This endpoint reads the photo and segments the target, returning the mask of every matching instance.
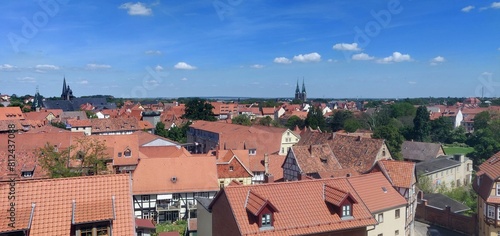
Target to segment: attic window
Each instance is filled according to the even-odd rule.
[[[233,171],[234,169],[234,167],[233,166],[229,166],[229,171]]]
[[[352,216],[352,205],[350,204],[346,204],[342,206],[342,217],[348,217]]]
[[[131,155],[131,151],[132,150],[129,149],[125,150],[124,155],[126,157],[130,157]]]
[[[118,157],[122,157],[122,152],[118,152]]]
[[[262,218],[261,225],[262,228],[267,227],[272,227],[272,214],[270,213],[266,214],[263,214],[261,218]]]
[[[256,149],[249,149],[249,155],[256,155]]]
[[[32,177],[33,177],[33,171],[22,171],[21,176],[25,178]]]

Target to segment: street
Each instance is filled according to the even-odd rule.
[[[428,229],[437,229],[440,233],[443,236],[463,236],[466,234],[461,234],[453,231],[442,228],[438,226],[431,225],[417,221],[416,220],[415,227],[415,236],[426,236],[427,234]]]

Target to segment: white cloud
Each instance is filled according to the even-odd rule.
[[[372,56],[367,55],[369,54],[363,53],[358,53],[360,54],[356,54],[352,55],[352,60],[372,60],[375,58]]]
[[[293,62],[289,59],[285,57],[278,57],[274,59],[274,63],[283,64],[289,64]]]
[[[87,64],[86,67],[86,69],[91,70],[107,69],[108,69],[112,67],[110,65],[102,64]]]
[[[156,79],[153,79],[145,81],[148,85],[150,87],[156,87],[160,84],[159,81],[155,80]]]
[[[43,65],[36,65],[35,68],[39,70],[57,70],[61,69],[59,67],[54,65],[49,65],[45,64]]]
[[[485,76],[491,76],[494,74],[491,72],[484,72],[480,75]]]
[[[430,65],[437,65],[446,61],[444,57],[440,56],[436,56],[438,57],[433,58],[430,63]]]
[[[36,79],[32,77],[25,77],[21,78],[17,78],[18,81],[22,83],[35,83],[36,81]]]
[[[496,9],[500,9],[500,2],[493,2],[490,7]]]
[[[411,56],[408,54],[402,54],[399,52],[392,52],[394,53],[390,56],[386,57],[382,59],[377,60],[378,63],[386,64],[396,62],[412,61]]]
[[[89,83],[88,80],[82,80],[76,83],[79,83],[77,84],[85,85]]]
[[[189,79],[185,77],[180,80],[184,81],[187,81]]]
[[[413,85],[418,83],[414,81],[409,81],[408,83]]]
[[[152,15],[152,9],[147,7],[146,5],[140,2],[135,3],[129,2],[123,4],[118,8],[123,9],[127,9],[128,11],[126,12],[130,15],[134,15],[147,16]]]
[[[475,6],[470,5],[468,6],[467,6],[461,9],[462,12],[469,12],[475,8]]]
[[[153,69],[156,71],[163,71],[164,69],[162,66],[158,65]]]
[[[162,53],[161,51],[157,50],[149,50],[144,52],[146,53],[144,54],[153,55],[161,55]]]
[[[197,68],[195,66],[190,65],[185,62],[181,62],[177,63],[174,67],[175,69],[186,70],[193,70]]]
[[[347,43],[338,43],[332,46],[334,47],[331,47],[335,50],[346,51],[361,51],[361,48],[358,48],[358,44],[356,43],[349,44]]]
[[[293,57],[294,62],[295,61],[302,62],[317,62],[321,61],[321,55],[315,52],[312,53],[307,54],[303,54],[305,55],[300,54],[296,56]]]
[[[0,65],[0,70],[4,71],[8,71],[16,69],[16,67],[9,64],[2,64],[4,65]]]
[[[249,67],[253,68],[258,69],[264,68],[264,65],[256,64]]]

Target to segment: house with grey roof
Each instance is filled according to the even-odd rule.
[[[452,156],[441,156],[437,158],[427,161],[416,163],[416,169],[417,175],[419,179],[428,178],[432,188],[435,192],[439,187],[451,188],[458,186],[466,185],[471,183],[472,173],[472,160],[471,160],[463,155],[456,155]]]
[[[434,159],[441,155],[445,155],[444,149],[441,144],[437,143],[418,142],[412,141],[404,141],[401,148],[401,152],[405,161],[420,162]]]

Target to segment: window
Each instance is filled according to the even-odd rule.
[[[221,189],[224,188],[224,181],[220,181],[219,184],[219,186]]]
[[[395,233],[396,236],[400,235],[399,234],[399,230],[396,230]]]
[[[500,196],[500,183],[497,183],[496,188],[496,196]]]
[[[494,219],[495,217],[495,207],[491,205],[488,205],[488,218]]]
[[[381,234],[376,235],[378,236],[383,236],[382,232]]]
[[[32,177],[33,175],[33,171],[23,171],[21,174],[22,177]]]
[[[500,207],[497,207],[497,220],[500,220]]]
[[[72,232],[72,235],[91,236],[106,236],[110,235],[111,231],[109,225],[109,223],[100,223],[98,224],[94,224],[76,225],[74,228],[75,231]]]
[[[271,214],[263,214],[262,217],[262,222],[261,227],[268,227],[272,226],[272,223]]]
[[[130,157],[131,155],[131,151],[132,150],[128,149],[124,151],[124,156],[126,157]]]
[[[342,217],[351,216],[351,205],[343,205],[342,208]]]
[[[379,223],[383,223],[383,213],[379,214],[378,215],[378,221]]]
[[[395,212],[395,217],[396,219],[400,218],[400,209],[397,209]]]
[[[249,149],[249,154],[252,155],[256,155],[256,149]]]
[[[234,169],[234,167],[233,166],[229,166],[229,171],[233,171]]]
[[[122,152],[118,152],[118,157],[122,157]]]
[[[180,198],[180,194],[179,193],[175,193],[172,195],[172,199],[175,200],[179,200]]]
[[[144,201],[149,201],[150,200],[150,196],[148,195],[143,195],[142,197],[141,195],[141,200]]]

